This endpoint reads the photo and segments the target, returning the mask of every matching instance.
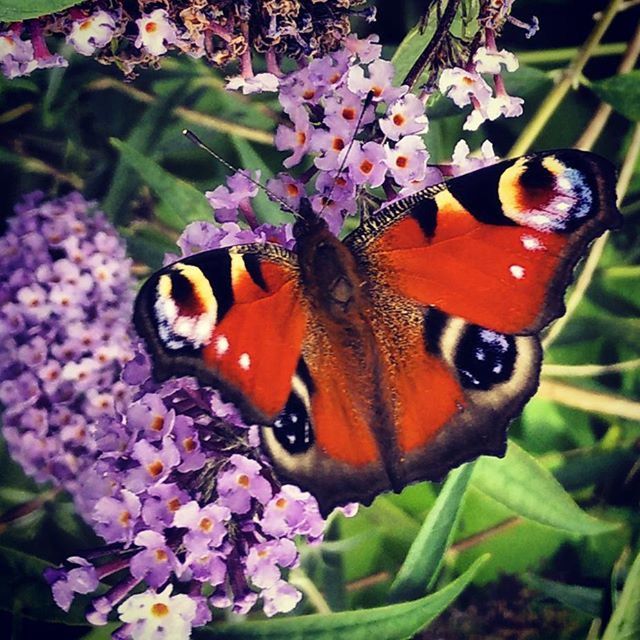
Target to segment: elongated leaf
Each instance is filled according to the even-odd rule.
[[[138,150],[121,140],[111,139],[113,146],[120,151],[121,157],[131,169],[135,170],[142,179],[163,202],[166,206],[165,211],[171,211],[169,215],[163,213],[161,220],[170,227],[180,231],[190,222],[197,220],[211,220],[213,212],[204,195],[194,187],[165,170],[153,160],[141,154]]]
[[[610,104],[614,109],[622,114],[629,119],[636,122],[640,121],[640,71],[636,70],[623,74],[614,76],[600,81],[596,81],[590,84],[590,88],[603,100]]]
[[[158,140],[158,131],[165,127],[172,118],[172,110],[176,103],[185,97],[186,84],[181,83],[160,97],[150,106],[132,129],[126,141],[128,145],[144,156],[150,156]],[[131,171],[131,167],[126,158],[121,156],[115,169],[109,190],[102,203],[102,208],[108,215],[111,221],[117,224],[127,224],[130,212],[129,203],[134,196],[139,185],[140,179],[137,171]]]
[[[423,31],[419,26],[414,27],[404,38],[396,50],[392,58],[395,69],[395,73],[396,83],[401,82],[405,77],[424,49],[433,37],[436,27],[436,11],[431,11],[428,22]]]
[[[424,628],[437,616],[460,594],[473,578],[479,568],[488,559],[488,555],[480,558],[462,575],[439,591],[418,600],[376,608],[328,614],[316,614],[298,617],[283,618],[266,621],[214,625],[200,631],[195,638],[218,638],[226,640],[240,639],[245,640],[341,640],[401,640],[411,637],[420,630]]]
[[[242,138],[235,136],[231,136],[234,145],[240,157],[243,167],[252,172],[259,168],[260,172],[260,180],[262,184],[266,184],[267,180],[273,177],[273,173],[267,165],[249,142]],[[281,224],[285,222],[291,222],[291,215],[283,211],[278,203],[269,199],[265,192],[261,189],[252,201],[253,206],[260,222],[275,224]]]
[[[616,528],[618,524],[601,521],[583,512],[555,478],[531,456],[517,445],[511,441],[505,458],[484,457],[478,460],[472,481],[473,485],[479,490],[520,515],[542,524],[575,534],[594,535]]]
[[[436,501],[425,520],[406,557],[390,589],[389,600],[395,602],[419,597],[425,594],[434,584],[443,560],[444,554],[451,543],[459,516],[462,500],[473,469],[473,464],[467,464],[451,472]]]
[[[546,596],[550,597],[567,606],[584,613],[592,617],[596,617],[600,616],[602,611],[603,593],[601,589],[566,584],[559,582],[545,579],[534,575],[529,574],[522,577],[524,582],[529,586],[539,591]]]
[[[0,21],[5,21],[9,22],[33,18],[63,10],[76,5],[80,4],[82,0],[0,0]]]
[[[632,565],[626,580],[623,590],[616,607],[602,637],[602,640],[637,640],[640,636],[640,552]]]

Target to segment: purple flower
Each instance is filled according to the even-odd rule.
[[[347,85],[350,91],[360,96],[360,98],[366,98],[370,92],[374,102],[385,101],[388,105],[407,93],[408,88],[404,86],[397,88],[392,85],[395,69],[392,63],[381,59],[377,59],[368,66],[368,78],[365,74],[365,69],[361,66],[352,66],[349,70]]]
[[[108,542],[122,542],[129,545],[133,539],[135,526],[141,510],[140,499],[130,491],[123,489],[119,498],[105,496],[99,499],[95,506],[93,517],[96,531]]]
[[[32,43],[21,39],[19,32],[14,31],[0,32],[0,65],[5,76],[11,78],[23,75],[29,72],[29,63],[34,59],[34,52]]]
[[[255,182],[259,182],[260,178],[260,170],[256,171],[254,177],[255,183],[247,178],[251,175],[248,171],[242,170],[227,178],[227,186],[221,185],[212,191],[205,192],[205,196],[216,212],[215,214],[216,218],[219,222],[228,222],[235,221],[238,216],[238,209],[242,210],[246,213],[251,211],[250,199],[256,196],[259,188]]]
[[[284,580],[280,580],[270,587],[262,592],[264,603],[264,611],[266,616],[270,617],[278,613],[286,613],[293,610],[302,597],[301,593],[291,585]]]
[[[130,564],[130,571],[132,576],[138,579],[145,580],[148,585],[154,588],[158,588],[164,585],[172,574],[178,572],[178,562],[173,552],[167,544],[163,535],[155,531],[146,530],[141,532],[135,537],[134,544],[145,549],[132,557]]]
[[[383,182],[386,176],[387,168],[384,162],[385,156],[385,150],[383,146],[375,142],[371,141],[362,145],[358,142],[352,147],[348,162],[350,175],[356,185],[366,184],[373,188],[380,186]]]
[[[424,113],[424,105],[414,94],[408,94],[396,100],[389,106],[385,118],[380,120],[380,127],[385,135],[392,140],[397,141],[401,137],[406,135],[427,133],[428,127],[428,120]]]
[[[308,115],[304,109],[300,108],[290,114],[293,126],[292,129],[286,125],[279,125],[275,137],[275,142],[277,150],[292,150],[293,154],[283,161],[283,166],[289,168],[299,163],[304,155],[309,150],[311,142],[311,130]]]
[[[29,195],[16,209],[16,216],[9,220],[8,231],[0,240],[0,301],[0,335],[7,336],[0,341],[0,397],[6,407],[3,418],[5,435],[12,455],[28,473],[40,481],[51,481],[70,492],[79,508],[83,501],[82,473],[93,465],[97,452],[93,433],[100,415],[110,412],[119,393],[125,401],[129,392],[117,383],[122,365],[132,355],[131,336],[132,281],[123,244],[100,212],[90,215],[94,207],[79,194],[73,193],[63,198],[47,202],[38,194]],[[98,279],[92,264],[74,259],[67,249],[72,238],[85,255],[102,255],[109,271],[107,279]],[[82,516],[89,520],[92,514],[81,509]]]
[[[418,135],[404,136],[393,148],[386,146],[386,162],[388,167],[396,182],[401,185],[406,185],[414,181],[422,179],[425,175],[429,155],[423,141]]]
[[[261,465],[255,461],[238,454],[234,454],[218,477],[217,487],[221,503],[229,508],[233,513],[242,514],[247,513],[251,507],[251,499],[254,498],[262,504],[266,504],[272,496],[272,489],[270,484],[261,474]]]
[[[205,547],[215,548],[220,547],[227,532],[225,524],[231,517],[231,512],[227,507],[216,504],[209,504],[201,508],[196,501],[191,501],[178,509],[174,516],[173,526],[190,529],[185,538],[185,542],[188,546],[204,542]]]
[[[67,561],[71,564],[77,565],[77,567],[66,571],[52,568],[45,571],[45,578],[51,586],[54,599],[57,605],[65,611],[69,611],[75,593],[82,594],[86,594],[95,590],[98,586],[98,579],[95,568],[91,564],[81,557],[70,557]]]

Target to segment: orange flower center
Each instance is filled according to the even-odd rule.
[[[355,109],[351,107],[347,107],[342,110],[342,117],[346,120],[350,121],[355,119],[356,115],[356,113]]]
[[[405,123],[405,118],[400,114],[395,114],[392,119],[393,123],[397,126],[401,126]]]
[[[250,483],[250,481],[249,477],[245,474],[241,474],[237,479],[237,484],[244,488],[248,488]]]
[[[382,94],[383,90],[381,87],[377,86],[373,86],[371,89],[371,91],[375,97],[379,97]]]
[[[152,614],[157,617],[162,617],[166,616],[169,612],[169,608],[163,603],[155,603],[151,608]]]
[[[360,165],[360,170],[365,174],[369,174],[373,168],[373,163],[372,163],[368,160],[365,159]]]
[[[154,22],[148,22],[145,26],[145,31],[148,33],[152,33],[156,32],[158,27],[156,23]]]
[[[180,508],[181,504],[178,498],[173,498],[167,502],[167,506],[170,512],[175,512]]]
[[[159,415],[157,415],[152,419],[150,427],[152,431],[161,431],[163,427],[164,422],[164,418]]]
[[[400,168],[404,168],[408,165],[408,161],[407,157],[403,156],[399,156],[396,160],[396,165]]]
[[[345,144],[343,139],[337,137],[333,139],[333,141],[332,148],[336,151],[340,151],[344,148]]]
[[[315,95],[315,90],[313,89],[307,89],[303,92],[302,97],[306,100],[311,100]]]
[[[287,500],[285,498],[281,497],[277,499],[276,503],[275,503],[277,508],[283,509],[285,508],[287,504]]]
[[[156,561],[161,562],[166,562],[168,558],[167,552],[161,549],[156,549],[155,554]]]
[[[305,133],[303,132],[297,132],[296,138],[299,145],[301,145],[305,144],[307,137]]]
[[[193,438],[192,437],[188,437],[184,439],[183,440],[183,446],[186,452],[190,453],[196,449],[196,444]]]
[[[131,518],[131,514],[127,511],[126,510],[122,512],[121,513],[118,519],[118,520],[121,525],[125,527],[129,525]]]
[[[299,189],[296,185],[292,184],[288,184],[286,187],[287,194],[291,197],[296,197],[299,193]]]
[[[155,478],[159,476],[163,472],[164,468],[163,463],[159,460],[155,460],[147,466],[147,470],[150,475]]]
[[[213,527],[213,523],[209,518],[205,517],[203,518],[202,518],[199,524],[199,528],[203,531],[206,532],[210,531]]]

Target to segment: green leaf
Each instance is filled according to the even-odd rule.
[[[157,98],[151,106],[145,110],[129,133],[126,143],[144,156],[150,156],[157,144],[160,137],[159,132],[166,128],[172,117],[173,106],[185,98],[186,84],[183,82],[173,86],[173,90]],[[126,158],[120,157],[115,169],[109,190],[102,203],[102,208],[116,225],[128,222],[130,211],[130,202],[134,197],[139,184],[139,178],[137,172],[133,172]]]
[[[260,172],[260,182],[265,185],[267,180],[273,177],[273,173],[267,165],[249,142],[244,139],[237,136],[231,136],[232,141],[240,158],[243,168],[252,172],[259,168]],[[252,200],[252,204],[255,211],[260,222],[268,223],[277,225],[287,222],[291,222],[291,214],[284,212],[279,204],[269,199],[264,190],[260,189],[256,197]]]
[[[0,0],[0,21],[10,22],[34,18],[49,14],[66,9],[75,5],[81,4],[81,0]]]
[[[484,556],[476,561],[465,573],[436,593],[414,601],[374,608],[328,614],[315,614],[303,616],[233,624],[221,624],[208,627],[193,635],[197,638],[210,638],[254,640],[335,640],[400,640],[411,637],[420,630],[424,628],[448,606],[460,594],[473,578],[480,566],[486,562],[488,556]]]
[[[567,584],[542,578],[531,574],[525,574],[522,578],[525,584],[546,596],[552,598],[565,605],[595,618],[601,615],[602,611],[603,597],[603,591],[599,589]]]
[[[505,458],[484,457],[478,460],[472,480],[473,485],[479,490],[520,515],[533,521],[575,534],[590,535],[602,533],[618,527],[617,523],[603,522],[583,512],[555,478],[530,455],[511,441]]]
[[[640,636],[640,552],[630,569],[621,595],[618,600],[616,607],[602,637],[602,640],[637,640]]]
[[[629,119],[636,122],[640,121],[640,71],[636,70],[623,74],[614,76],[603,80],[592,82],[589,86],[600,98],[608,103],[617,111]]]
[[[136,171],[142,179],[162,201],[165,206],[164,211],[172,212],[162,214],[161,221],[172,228],[181,231],[187,223],[194,221],[211,219],[213,212],[204,195],[194,187],[165,170],[153,160],[145,156],[136,149],[123,141],[112,138],[111,143],[120,152],[122,160],[132,169]]]
[[[419,26],[414,27],[404,38],[397,48],[391,60],[395,68],[395,78],[397,83],[402,82],[411,68],[434,35],[436,27],[436,11],[431,11],[428,22],[423,31]]]
[[[459,517],[462,500],[473,469],[473,464],[467,464],[451,472],[436,501],[424,522],[390,588],[389,600],[395,602],[420,597],[432,588],[438,575],[445,552],[451,543]]]

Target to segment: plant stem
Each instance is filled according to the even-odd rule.
[[[633,370],[640,368],[640,358],[604,365],[595,364],[575,365],[542,364],[542,375],[550,377],[591,377]]]
[[[445,38],[454,19],[461,0],[449,0],[446,8],[439,21],[433,36],[425,48],[414,63],[401,84],[408,85],[410,90],[415,86],[427,66],[431,63],[432,59]]]
[[[528,151],[548,121],[552,116],[564,98],[581,74],[584,68],[619,9],[623,0],[611,0],[600,19],[582,47],[578,51],[576,57],[566,70],[561,80],[551,91],[544,100],[531,120],[526,126],[510,151],[508,155],[512,157],[521,155]]]
[[[571,61],[576,55],[578,51],[578,47],[566,47],[553,49],[526,51],[514,51],[520,63],[529,65],[538,64],[551,64]],[[626,42],[611,43],[601,44],[594,48],[591,57],[601,57],[619,55],[624,53],[627,47]]]
[[[289,577],[289,582],[300,589],[307,597],[318,613],[326,614],[331,613],[331,609],[323,595],[317,587],[304,571],[300,568],[296,568],[291,571]]]
[[[255,142],[267,145],[274,145],[274,135],[269,132],[255,129],[183,107],[177,107],[171,112],[176,116],[192,124],[196,124],[209,129],[223,133],[237,136]],[[102,78],[89,84],[87,89],[94,90],[114,89],[127,95],[140,102],[149,104],[156,100],[154,96],[137,89],[111,78]]]
[[[458,554],[481,543],[497,534],[514,527],[522,522],[522,518],[518,516],[512,516],[494,526],[476,533],[453,544],[450,549],[450,553]]]
[[[579,149],[587,150],[591,150],[596,141],[600,135],[612,111],[612,107],[606,103],[602,102],[591,121],[574,146]],[[640,55],[640,25],[639,25],[632,40],[628,45],[616,74],[623,74],[631,71],[634,67]]]
[[[618,395],[592,391],[543,378],[538,389],[537,397],[553,401],[562,405],[586,411],[604,414],[631,420],[640,420],[640,404]]]

